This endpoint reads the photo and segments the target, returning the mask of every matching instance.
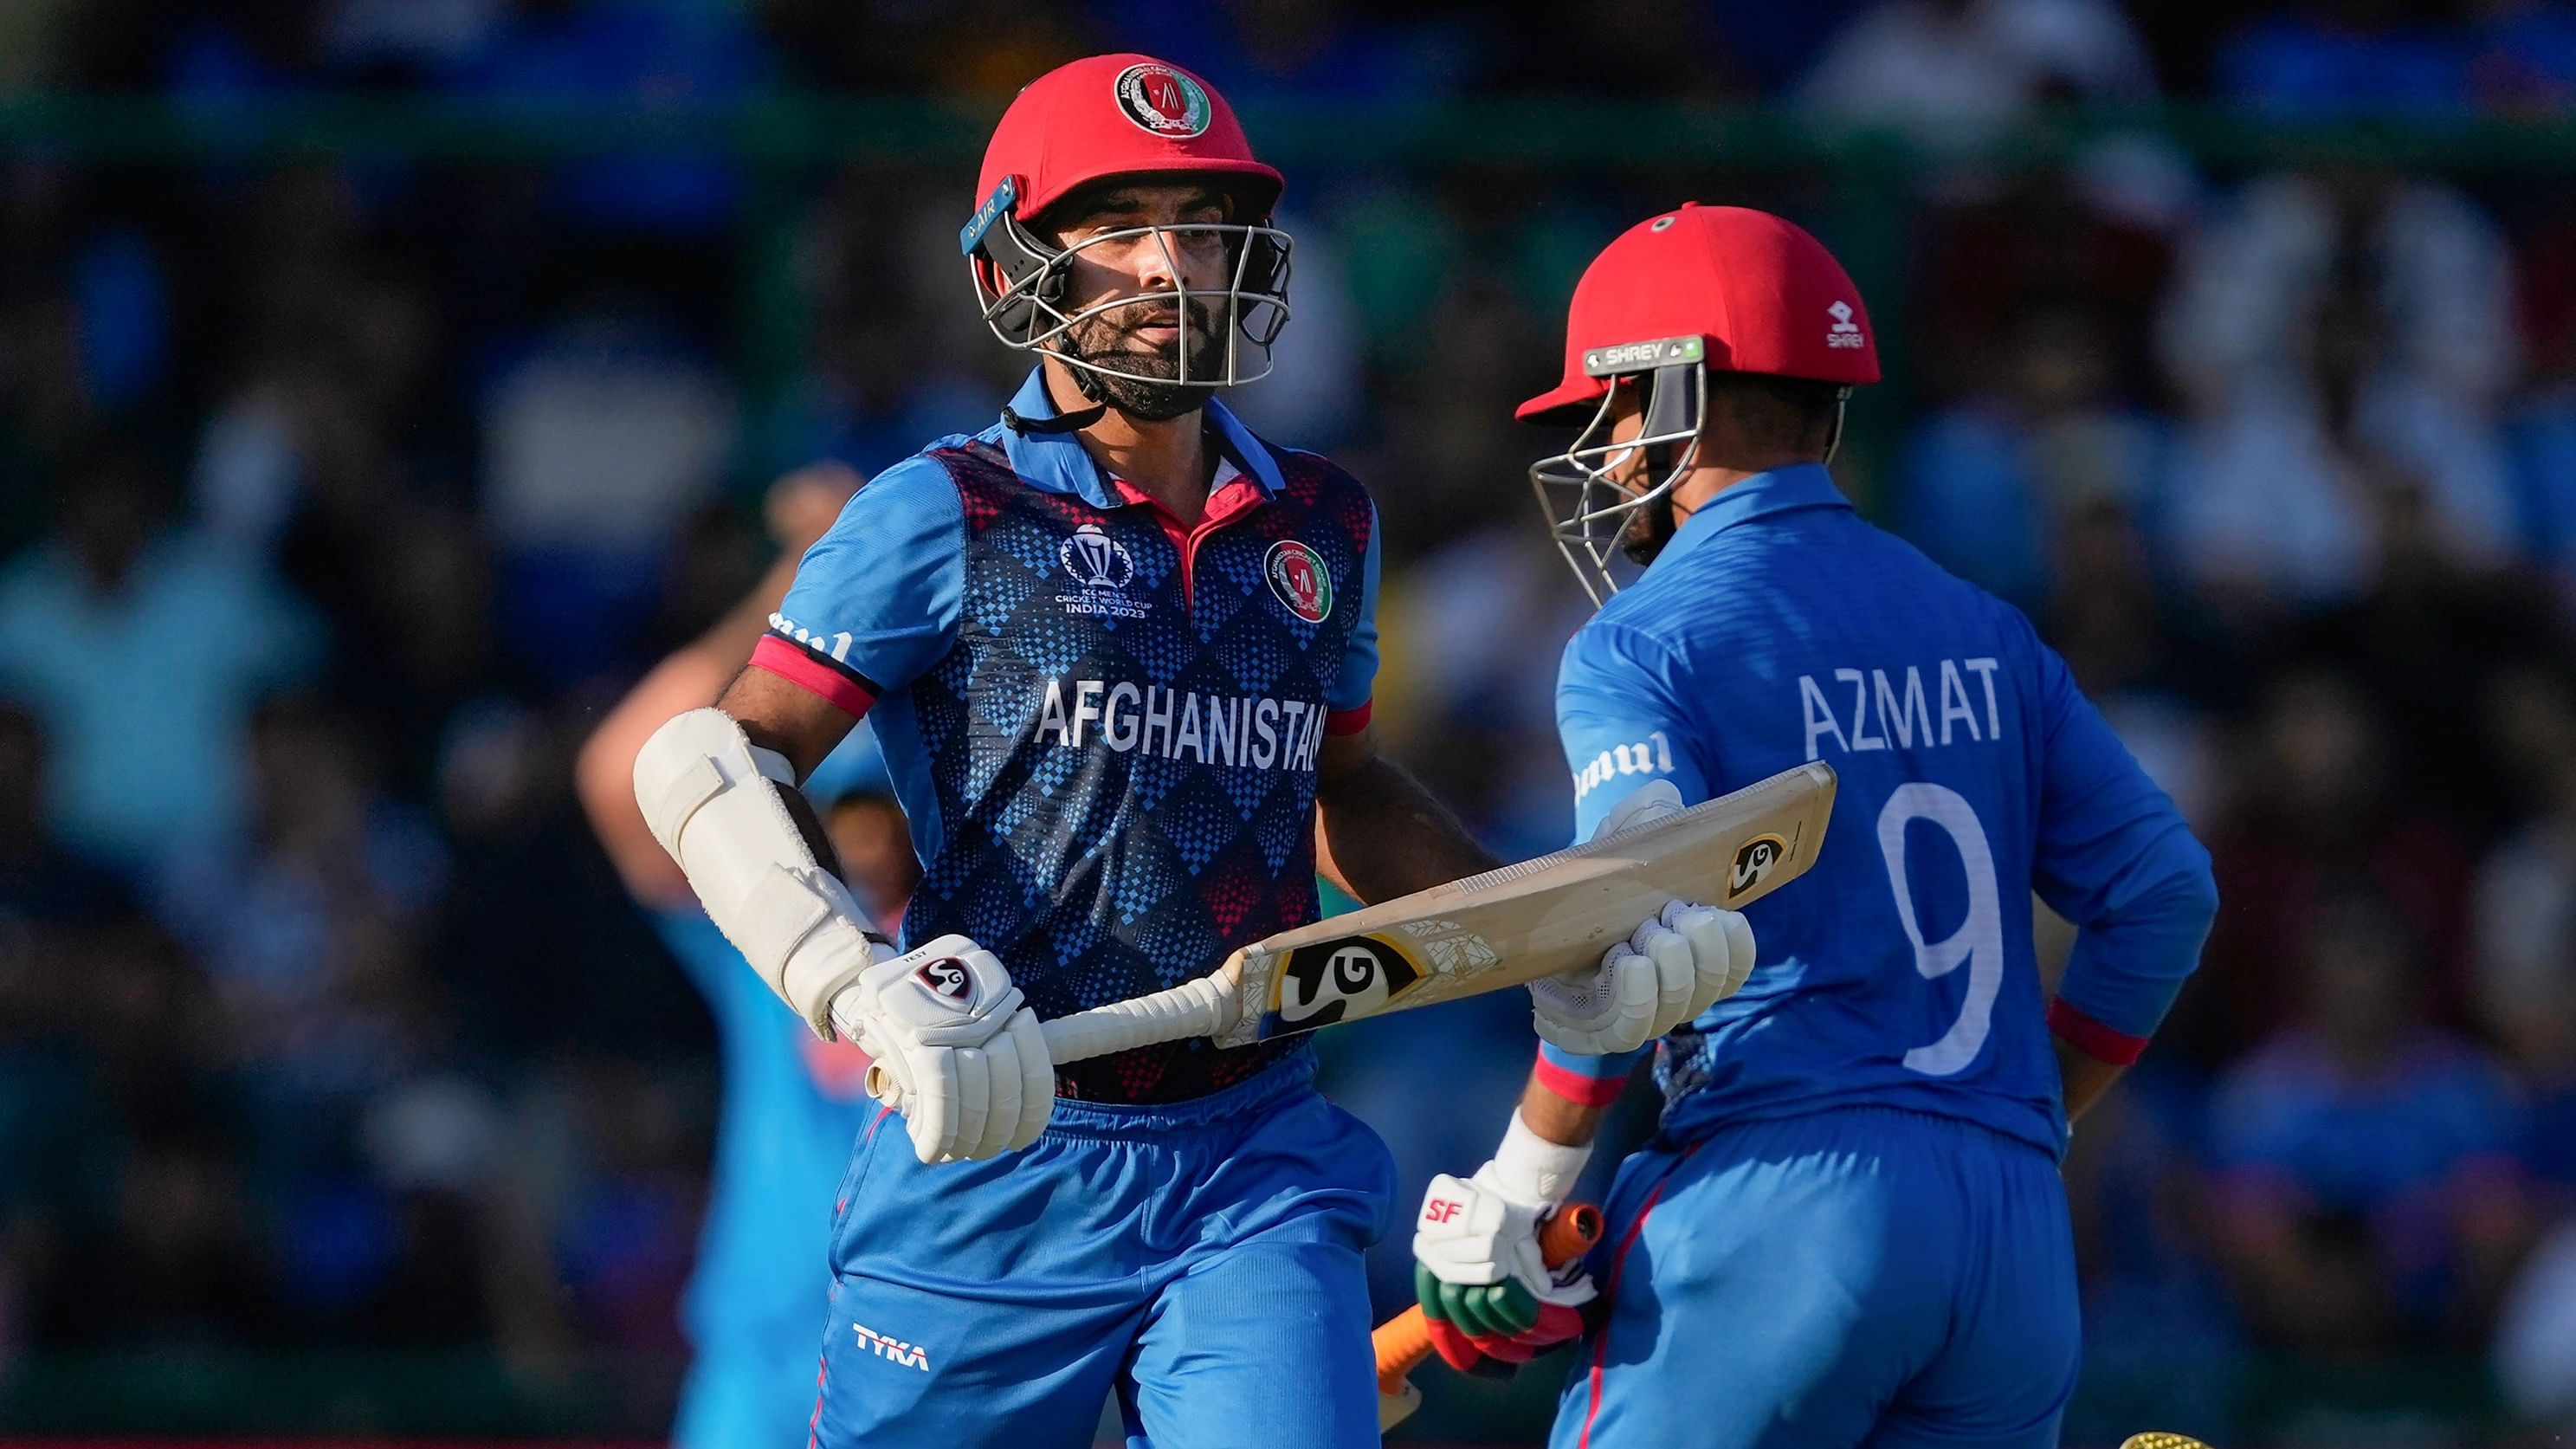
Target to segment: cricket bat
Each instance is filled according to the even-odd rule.
[[[1052,1059],[1060,1064],[1172,1040],[1206,1036],[1229,1048],[1494,991],[1595,964],[1608,948],[1673,897],[1736,910],[1804,874],[1821,848],[1837,787],[1832,767],[1810,762],[1719,798],[1580,845],[1271,936],[1238,950],[1211,974],[1166,990],[1043,1022]]]

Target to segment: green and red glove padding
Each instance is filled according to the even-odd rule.
[[[1502,1372],[1582,1333],[1581,1307],[1596,1293],[1579,1260],[1553,1272],[1544,1264],[1539,1241],[1539,1224],[1568,1194],[1589,1155],[1589,1147],[1567,1147],[1536,1137],[1515,1114],[1497,1155],[1467,1180],[1441,1173],[1429,1185],[1414,1237],[1416,1289],[1431,1344],[1444,1361],[1464,1372]]]
[[[1442,1359],[1459,1371],[1503,1377],[1541,1352],[1580,1337],[1583,1325],[1580,1309],[1569,1302],[1541,1301],[1517,1281],[1473,1286],[1447,1284],[1417,1261],[1415,1283],[1429,1341]],[[1572,1276],[1584,1299],[1593,1293],[1588,1277],[1577,1267]]]

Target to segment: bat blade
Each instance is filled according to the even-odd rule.
[[[1711,801],[1602,839],[1266,938],[1238,953],[1225,969],[1237,973],[1242,1011],[1216,1041],[1232,1046],[1503,989],[1591,964],[1672,897],[1737,910],[1805,873],[1822,844],[1837,786],[1832,767],[1812,762]]]

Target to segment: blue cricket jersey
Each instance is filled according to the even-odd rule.
[[[1202,520],[1188,528],[1096,464],[1073,435],[999,424],[976,435],[947,437],[871,479],[807,556],[753,663],[811,689],[874,727],[925,873],[902,926],[906,946],[958,931],[996,953],[1042,1018],[1169,988],[1213,970],[1233,949],[1317,918],[1312,807],[1322,738],[1363,727],[1375,672],[1376,514],[1366,490],[1320,456],[1268,446],[1212,400],[1204,417],[1220,459]],[[1224,1051],[1203,1040],[1147,1048],[1059,1069],[1062,1097],[1109,1102],[1170,1102],[1209,1094],[1307,1047],[1294,1040]],[[1040,373],[1010,403],[1022,421],[1056,416]]]
[[[683,1305],[683,1321],[700,1356],[743,1355],[807,1368],[827,1313],[828,1279],[824,1273],[836,1188],[861,1128],[877,1107],[864,1091],[864,1057],[853,1047],[818,1040],[701,911],[674,909],[653,912],[657,932],[705,999],[718,1031],[722,1074],[721,1117],[699,1256]]]
[[[2066,1129],[2050,1029],[2110,1061],[2134,1057],[2194,965],[2217,905],[2206,853],[2017,610],[1940,570],[1913,547],[1861,520],[1820,465],[1763,473],[1725,489],[1688,519],[1635,585],[1619,593],[1569,642],[1560,676],[1557,717],[1576,786],[1579,839],[1633,788],[1660,776],[1696,804],[1808,760],[1832,764],[1841,782],[1825,844],[1809,875],[1750,907],[1759,963],[1743,990],[1664,1042],[1658,1060],[1668,1130],[1687,1137],[1736,1122],[1871,1102],[1964,1118],[2059,1152]],[[2081,929],[2055,1004],[2044,999],[2033,947],[2032,891]],[[1632,1060],[1575,1058],[1547,1050],[1541,1072],[1553,1082],[1623,1079]]]

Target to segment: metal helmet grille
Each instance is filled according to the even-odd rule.
[[[1618,370],[1607,364],[1601,373],[1613,380],[1571,447],[1538,461],[1529,470],[1533,488],[1558,548],[1597,607],[1620,588],[1612,563],[1621,556],[1623,538],[1640,511],[1665,499],[1696,464],[1707,389],[1698,338],[1651,345],[1682,359]],[[1642,425],[1637,438],[1611,441],[1614,408],[1623,388],[1644,388]],[[1659,476],[1625,483],[1614,477],[1643,461],[1651,470],[1655,449],[1674,450]],[[1595,355],[1622,353],[1625,349],[1597,349]]]
[[[1050,246],[1006,214],[981,237],[981,255],[974,257],[974,278],[983,318],[999,340],[1017,350],[1043,350],[1079,371],[1149,383],[1218,389],[1258,380],[1271,372],[1271,347],[1290,316],[1287,296],[1292,238],[1282,229],[1259,223],[1200,223],[1137,226],[1101,232],[1062,249]],[[1174,312],[1181,328],[1178,376],[1164,376],[1073,355],[1065,344],[1073,328],[1113,313],[1138,309]],[[1092,248],[1128,242],[1147,237],[1160,250],[1172,286],[1066,308],[1073,261]],[[1191,288],[1180,259],[1188,238],[1221,239],[1230,260],[1227,283],[1215,288]],[[1201,367],[1194,342],[1222,340],[1221,356],[1214,366]]]

